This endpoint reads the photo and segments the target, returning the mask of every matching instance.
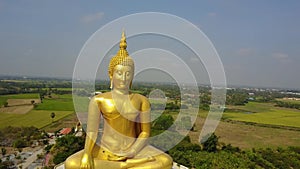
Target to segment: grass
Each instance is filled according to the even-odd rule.
[[[61,91],[61,90],[66,91],[72,91],[72,88],[52,88],[52,90],[56,90],[54,89]],[[41,88],[44,90],[49,90],[49,88]]]
[[[242,149],[259,148],[272,147],[270,148],[281,147],[296,146],[300,146],[300,131],[294,131],[282,129],[277,129],[250,125],[220,122],[215,132],[218,137],[219,135],[219,141],[228,144],[242,148]]]
[[[1,95],[0,97],[5,97],[11,99],[30,99],[32,98],[37,99],[39,98],[39,94],[37,93],[29,93],[27,94],[20,94],[6,95]]]
[[[41,128],[52,123],[52,118],[51,120],[50,114],[54,111],[52,110],[32,110],[26,114],[13,114],[1,113],[0,124],[0,128],[3,128],[7,126],[34,126],[38,128]],[[56,121],[65,117],[69,115],[75,113],[72,111],[55,111],[55,116],[54,121]]]
[[[87,112],[88,110],[89,101],[90,101],[87,97],[79,96],[75,96],[76,102],[73,102],[77,105],[73,105],[77,108],[76,109],[75,108],[76,112]]]
[[[37,107],[25,114],[17,114],[1,113],[0,120],[0,128],[11,125],[12,126],[34,126],[40,128],[51,125],[53,120],[50,118],[50,114],[54,111],[55,115],[54,121],[60,120],[70,115],[70,114],[74,114],[74,109],[72,96],[71,94],[59,95],[52,94],[52,98],[47,98],[43,99],[43,103],[37,104]],[[8,99],[20,99],[39,98],[39,94],[19,94],[17,95],[6,95],[0,96],[0,101],[4,102]],[[81,98],[81,101],[88,100],[85,96]]]
[[[0,95],[0,107],[4,105],[8,98],[4,97],[1,97]]]
[[[228,119],[247,122],[251,122],[265,124],[278,125],[296,127],[300,127],[300,110],[286,108],[276,107],[273,104],[269,103],[264,103],[250,102],[244,106],[230,106],[228,110],[223,114],[223,118]]]
[[[77,115],[74,113],[72,113],[50,124],[43,127],[41,128],[47,132],[52,132],[52,133],[62,128],[70,128],[75,127],[78,122]]]
[[[76,115],[74,112],[72,94],[58,95],[52,94],[52,98],[46,98],[37,107],[26,114],[16,114],[0,113],[0,128],[10,125],[13,126],[33,126],[51,131],[54,131],[65,126],[70,127],[76,125]],[[230,123],[221,121],[215,132],[218,137],[219,135],[219,141],[227,144],[231,144],[234,146],[238,146],[243,149],[247,149],[255,147],[274,147],[299,146],[300,140],[300,132],[282,129],[278,129],[266,127],[262,127],[253,125],[247,125],[240,123]],[[276,107],[270,103],[264,103],[250,102],[244,106],[230,106],[228,111],[224,112],[223,117],[239,121],[252,122],[277,125],[300,127],[300,110]],[[199,137],[203,124],[208,112],[200,109],[196,124],[197,132],[190,132],[190,135],[193,142],[198,142]],[[39,98],[39,94],[22,94],[20,95],[10,95],[0,96],[0,102],[4,100],[4,103],[8,98],[15,99]],[[77,106],[86,111],[89,100],[85,97],[80,97],[78,98],[80,105]],[[53,124],[50,116],[51,112],[55,112],[56,115]],[[171,112],[169,113],[175,117],[179,114],[176,112]],[[245,112],[252,112],[248,114]]]
[[[276,99],[276,100],[284,102],[292,103],[296,104],[300,104],[300,100],[294,100],[280,99]]]
[[[286,130],[288,129],[280,128],[264,127],[256,125],[248,125],[243,122],[252,122],[264,124],[278,125],[287,126],[300,127],[300,111],[295,109],[290,109],[286,108],[276,107],[271,103],[264,103],[250,102],[244,106],[228,106],[228,110],[223,114],[223,118],[238,121],[243,121],[241,123],[237,122],[231,123],[233,122],[220,121],[216,130],[214,131],[219,138],[219,141],[223,143],[228,144],[239,147],[243,149],[260,148],[264,148],[269,147],[273,148],[280,147],[296,146],[300,146],[300,131]],[[199,143],[199,137],[205,120],[208,112],[200,109],[196,123],[196,132],[189,132],[191,139],[194,143]]]
[[[228,122],[220,121],[217,128],[214,132],[219,138],[219,142],[226,144],[230,144],[237,147],[243,149],[260,148],[264,148],[268,147],[272,148],[281,147],[296,146],[300,146],[300,131],[296,131],[283,129],[264,127],[253,125],[247,125],[243,123],[232,123]],[[205,120],[206,119],[199,115],[195,123],[196,127],[196,132],[190,132],[189,135],[193,143],[199,143],[199,137]]]
[[[30,93],[26,94],[22,94],[6,95],[0,95],[0,108],[7,100],[8,99],[39,99],[39,94],[35,93]]]
[[[270,111],[270,109],[274,108],[274,104],[270,103],[264,103],[254,102],[250,102],[248,103],[244,106],[228,106],[229,109],[240,109],[245,111],[254,112],[265,112]]]
[[[53,98],[47,98],[43,99],[43,103],[36,105],[38,106],[34,109],[37,110],[43,110],[60,111],[74,111],[73,100],[72,101],[72,96],[71,94],[67,94],[65,95],[52,95]]]

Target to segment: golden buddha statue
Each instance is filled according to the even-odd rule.
[[[87,127],[87,133],[84,150],[79,151],[68,158],[65,162],[65,169],[112,169],[168,169],[172,168],[172,158],[163,152],[151,146],[147,143],[147,139],[150,135],[150,104],[147,98],[139,94],[130,93],[130,89],[134,74],[134,63],[132,59],[128,54],[125,34],[123,31],[120,43],[120,48],[116,56],[112,58],[109,64],[108,72],[111,83],[111,91],[97,95],[91,99],[89,105]],[[96,142],[98,136],[99,124],[101,114],[104,119],[103,134],[99,145]]]

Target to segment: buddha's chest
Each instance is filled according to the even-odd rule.
[[[140,106],[138,103],[130,101],[122,101],[104,100],[106,101],[101,104],[101,110],[103,117],[107,119],[107,120],[111,120],[115,119],[119,117],[122,118],[122,117],[131,121],[135,121],[140,112]]]

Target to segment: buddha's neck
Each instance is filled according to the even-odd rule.
[[[129,90],[122,90],[118,89],[114,89],[111,91],[117,94],[124,95],[128,95],[129,94]]]

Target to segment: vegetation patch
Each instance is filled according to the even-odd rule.
[[[219,137],[220,144],[230,144],[239,148],[244,149],[261,148],[270,147],[275,148],[280,146],[282,147],[295,146],[299,146],[300,140],[300,131],[281,129],[277,128],[265,127],[254,125],[248,125],[244,123],[235,123],[220,121],[217,128],[215,132]],[[189,135],[192,143],[199,143],[199,137],[205,121],[205,118],[199,116],[196,120],[195,126],[195,130],[190,132]]]
[[[12,114],[2,113],[1,115],[0,124],[0,128],[3,128],[7,126],[19,126],[17,127],[24,126],[33,126],[39,128],[41,128],[52,123],[52,118],[51,120],[50,114],[54,111],[46,110],[33,110],[25,114]],[[55,115],[54,122],[67,116],[75,112],[71,111],[55,111]]]
[[[19,106],[5,107],[1,107],[0,109],[0,113],[16,114],[25,114],[27,113],[35,107],[32,105],[21,105],[23,106]]]
[[[284,126],[299,127],[300,129],[300,110],[286,108],[276,107],[271,103],[264,103],[250,102],[244,106],[232,106],[227,109],[223,114],[223,118],[228,119],[239,121],[258,123],[262,124],[279,125]],[[244,113],[246,112],[256,112],[254,113]]]
[[[26,94],[21,94],[5,95],[0,95],[0,107],[4,105],[6,101],[7,103],[8,99],[28,99],[32,100],[30,99],[36,100],[34,99],[39,99],[39,94],[35,93],[30,93]]]
[[[38,106],[34,109],[36,110],[44,110],[61,111],[74,111],[74,108],[72,96],[71,94],[67,94],[63,95],[53,95],[52,97],[48,98],[44,98],[42,103],[37,105]]]

